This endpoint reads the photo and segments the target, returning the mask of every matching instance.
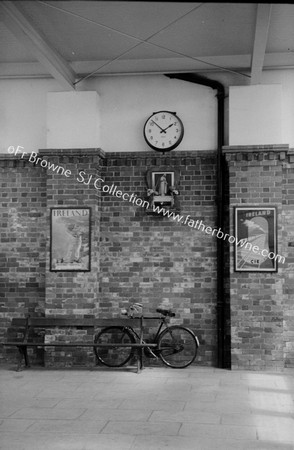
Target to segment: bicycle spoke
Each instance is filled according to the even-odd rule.
[[[195,359],[197,354],[197,349],[198,345],[194,335],[191,331],[183,327],[179,326],[172,326],[168,328],[160,335],[158,344],[159,350],[159,355],[165,364],[171,367],[178,368],[182,368],[186,367],[192,363]]]
[[[115,346],[108,348],[98,347],[94,347],[94,349],[97,359],[102,363],[108,366],[113,367],[120,367],[125,364],[130,360],[133,355],[133,351],[132,347],[123,347]],[[106,328],[99,333],[95,338],[94,342],[98,344],[116,344],[120,343],[127,344],[131,344],[135,341],[133,337],[130,333],[126,328],[117,326],[115,326]]]

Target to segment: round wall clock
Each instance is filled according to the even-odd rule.
[[[169,151],[177,147],[183,139],[184,129],[182,121],[178,117],[175,112],[165,111],[159,111],[152,114],[147,120],[144,126],[144,137],[147,143],[152,149],[163,152]]]

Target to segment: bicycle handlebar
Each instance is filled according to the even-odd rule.
[[[130,317],[133,317],[135,313],[136,314],[140,315],[140,317],[143,317],[143,309],[141,304],[137,303],[136,303],[132,305],[127,309],[125,308],[121,309],[121,313],[122,315],[126,315]],[[173,312],[169,309],[157,308],[156,311],[164,316],[175,317],[175,313]]]

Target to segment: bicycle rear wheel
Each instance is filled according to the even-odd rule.
[[[134,349],[128,346],[124,347],[115,346],[113,347],[94,347],[94,352],[98,360],[103,364],[109,367],[120,367],[124,365],[131,359],[134,354]],[[105,328],[99,333],[95,336],[94,341],[95,344],[130,344],[135,343],[135,338],[127,328],[118,326],[111,326],[106,328]]]
[[[175,325],[167,328],[161,333],[158,339],[158,353],[163,363],[172,368],[184,368],[190,365],[195,359],[197,355],[198,341],[194,334],[190,329],[180,326]]]

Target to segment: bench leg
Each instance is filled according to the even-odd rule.
[[[137,373],[140,373],[143,369],[143,360],[144,352],[143,347],[139,348],[138,348],[137,367]],[[143,344],[143,317],[140,317],[140,344]]]
[[[19,353],[18,364],[16,370],[17,371],[21,371],[22,369],[22,362],[24,359],[25,365],[25,367],[30,367],[29,359],[28,356],[27,351],[27,347],[18,347]]]
[[[138,351],[137,358],[137,373],[140,373],[143,369],[143,356],[144,352],[143,348],[138,348],[137,351]]]

